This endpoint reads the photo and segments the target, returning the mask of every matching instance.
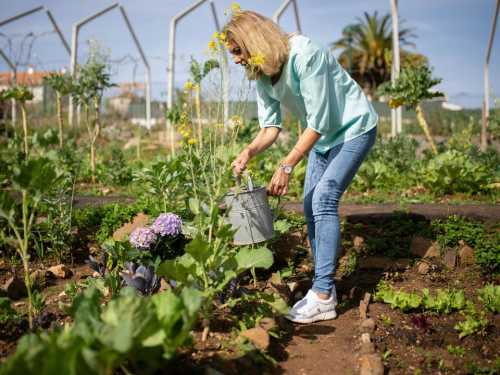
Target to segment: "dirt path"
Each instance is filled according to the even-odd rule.
[[[451,215],[458,215],[480,220],[496,222],[500,221],[500,205],[474,204],[455,205],[443,204],[410,204],[403,207],[396,204],[341,204],[339,210],[341,216],[358,217],[363,217],[368,216],[374,219],[378,217],[386,217],[398,212],[404,212],[410,214],[421,215],[428,219],[445,218]],[[302,203],[287,202],[284,206],[285,209],[299,213],[303,213],[303,208]]]
[[[396,212],[405,212],[409,214],[421,215],[428,219],[445,218],[451,215],[458,215],[480,220],[495,222],[500,220],[500,204],[493,205],[485,204],[466,204],[462,205],[440,204],[411,204],[403,206],[396,204],[340,204],[340,216],[359,217],[369,216],[373,218],[390,216]],[[123,196],[77,196],[74,203],[75,208],[82,208],[114,203],[133,203],[135,199],[131,197]],[[301,202],[286,202],[282,208],[299,213],[303,213],[303,207]]]
[[[357,341],[357,331],[359,324],[357,308],[353,308],[342,313],[334,320],[305,325],[294,325],[292,339],[287,344],[285,350],[287,357],[285,361],[279,363],[279,373],[295,375],[314,375],[337,374],[345,375],[356,374],[356,362],[355,349]]]

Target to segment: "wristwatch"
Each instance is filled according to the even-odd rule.
[[[285,174],[289,175],[291,174],[293,170],[293,166],[289,165],[288,165],[281,163],[279,166],[283,171]]]

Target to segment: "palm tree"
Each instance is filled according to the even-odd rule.
[[[391,72],[392,31],[390,13],[380,17],[376,11],[371,15],[365,11],[363,18],[358,17],[357,22],[344,28],[342,37],[331,44],[331,50],[342,49],[338,59],[344,67],[348,69],[352,77],[364,88],[371,94],[374,94],[377,86],[386,81],[390,80]],[[414,43],[408,41],[415,36],[410,29],[402,28],[399,33],[399,37],[401,45],[415,47]],[[402,50],[401,53],[401,60],[403,65],[407,62],[413,64],[414,60],[425,61],[425,57],[421,55]]]

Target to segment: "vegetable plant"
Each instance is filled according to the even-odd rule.
[[[44,195],[48,192],[51,186],[47,181],[56,182],[58,177],[49,159],[43,158],[36,158],[21,162],[17,171],[12,178],[12,185],[15,191],[21,193],[21,208],[19,213],[17,205],[7,192],[3,191],[0,192],[0,218],[5,220],[14,234],[16,243],[16,249],[22,261],[24,273],[24,279],[28,294],[28,316],[30,329],[32,326],[32,316],[33,318],[31,285],[29,265],[29,242],[32,235],[32,229],[33,225],[39,205]]]
[[[487,284],[486,286],[479,290],[479,300],[483,303],[484,307],[494,313],[500,313],[500,285]]]
[[[418,122],[431,146],[433,153],[437,156],[437,149],[430,132],[429,127],[426,121],[423,110],[420,104],[422,100],[443,96],[442,92],[431,92],[430,89],[441,82],[441,79],[432,78],[432,73],[430,69],[427,65],[423,64],[415,67],[410,66],[403,69],[400,75],[393,84],[389,81],[378,88],[379,95],[386,95],[390,96],[389,105],[392,109],[404,105],[409,109],[415,109]]]
[[[253,268],[269,268],[273,262],[273,254],[265,247],[260,247],[253,249],[249,247],[234,248],[229,245],[234,232],[231,228],[231,225],[224,222],[217,207],[213,207],[210,212],[196,211],[197,216],[194,220],[203,222],[202,230],[198,230],[193,239],[185,248],[185,254],[172,260],[166,260],[158,266],[158,274],[176,282],[179,287],[192,287],[202,291],[205,301],[202,307],[202,313],[204,317],[204,326],[203,339],[206,339],[209,329],[209,317],[212,316],[213,301],[217,294],[223,292],[227,285],[236,277],[244,272]],[[199,207],[197,203],[193,202],[192,207]]]
[[[19,341],[16,352],[0,368],[0,375],[21,374],[90,374],[94,375],[113,374],[118,369],[125,373],[150,373],[160,368],[164,360],[172,358],[177,348],[189,341],[191,328],[195,320],[202,300],[199,292],[186,288],[177,296],[170,292],[159,293],[151,297],[141,297],[130,288],[126,288],[115,298],[102,308],[101,301],[102,296],[96,288],[89,288],[75,298],[70,310],[74,323],[54,330],[25,336]]]
[[[473,303],[468,301],[465,311],[461,313],[465,318],[465,320],[456,324],[454,328],[455,330],[459,331],[459,339],[476,333],[484,335],[489,324],[489,322],[484,311],[477,311]]]

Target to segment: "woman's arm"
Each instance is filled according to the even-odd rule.
[[[307,128],[302,134],[299,138],[295,146],[285,158],[283,161],[283,164],[288,165],[295,166],[312,148],[321,136],[322,135],[310,128]]]
[[[261,129],[255,138],[239,155],[232,164],[233,170],[236,175],[240,175],[245,168],[248,162],[251,158],[265,150],[274,143],[277,138],[279,134],[281,129],[277,127],[266,127]]]
[[[307,128],[300,137],[294,147],[287,156],[283,160],[282,164],[289,165],[293,167],[309,152],[316,142],[322,135],[310,128]],[[270,195],[284,195],[288,193],[289,174],[285,173],[281,167],[279,167],[274,174],[267,189]]]

